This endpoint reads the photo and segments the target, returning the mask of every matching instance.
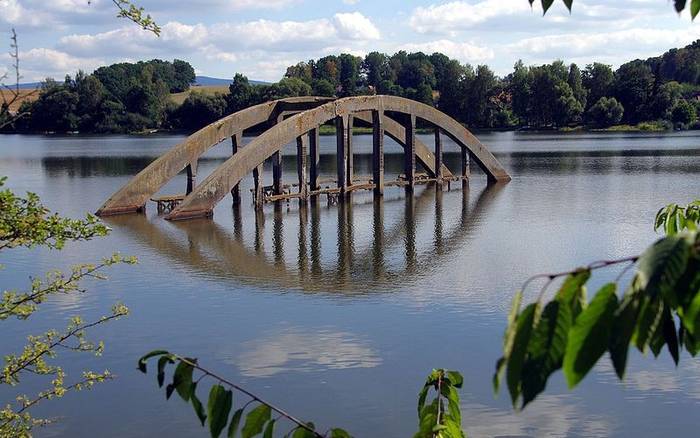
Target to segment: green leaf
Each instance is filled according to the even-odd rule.
[[[539,302],[528,305],[518,317],[516,333],[514,339],[512,350],[507,360],[507,365],[506,378],[513,406],[517,406],[516,405],[521,393],[521,373],[532,331],[540,312],[541,305]]]
[[[241,408],[237,410],[236,410],[232,418],[228,429],[228,433],[227,434],[228,438],[234,438],[237,432],[238,427],[244,410],[245,409]]]
[[[274,418],[267,423],[267,424],[263,433],[263,438],[273,438],[273,431],[275,422]]]
[[[330,430],[330,438],[352,438],[350,434],[346,431],[342,429],[338,428],[335,428]]]
[[[568,335],[573,322],[572,311],[569,305],[555,300],[547,304],[538,323],[532,334],[528,348],[528,354],[522,369],[522,409],[545,389],[548,378],[554,372],[562,367],[563,360],[567,345]]]
[[[463,377],[460,372],[454,371],[447,371],[446,374],[452,386],[453,386],[457,388],[461,388],[463,384]]]
[[[619,379],[623,379],[625,372],[629,346],[637,324],[637,318],[639,314],[640,302],[640,293],[637,289],[631,288],[625,295],[616,311],[610,337],[609,350],[611,359],[617,375]]]
[[[192,383],[192,377],[194,368],[191,364],[181,360],[176,369],[173,378],[172,385],[180,396],[185,401],[189,401]],[[196,360],[188,358],[187,360],[191,362]]]
[[[418,405],[418,412],[420,415],[420,413],[424,406],[430,386],[429,384],[425,384],[419,394]]]
[[[271,414],[271,410],[269,406],[261,404],[249,412],[246,417],[246,420],[241,432],[242,438],[250,438],[262,432],[265,423],[270,420]]]
[[[572,9],[573,0],[563,0],[568,10],[571,11]]]
[[[504,336],[503,348],[504,356],[497,361],[496,368],[493,378],[493,386],[495,394],[499,391],[500,383],[507,361],[510,356],[517,327],[516,323],[518,316],[522,299],[522,291],[517,291],[512,301],[510,311],[508,317],[507,327]]]
[[[569,388],[575,387],[591,369],[606,350],[609,343],[614,314],[617,308],[618,302],[616,294],[616,286],[613,282],[600,289],[585,310],[577,318],[570,332],[563,362],[563,369]]]
[[[678,365],[679,361],[679,341],[677,335],[674,318],[667,306],[665,309],[665,314],[663,324],[663,333],[664,339],[668,349],[669,353],[673,359],[676,366]]]
[[[656,298],[652,298],[645,294],[642,299],[639,316],[633,337],[633,341],[640,352],[645,353],[648,345],[662,320],[663,304],[663,300]]]
[[[661,239],[648,248],[640,258],[638,264],[638,275],[639,286],[652,298],[662,293],[672,307],[676,307],[678,301],[674,291],[677,282],[684,272],[688,263],[690,252],[690,245],[687,235],[677,235]]]
[[[293,431],[292,438],[316,438],[316,435],[308,430],[300,426]],[[307,423],[307,424],[311,429],[315,429],[313,423]]]
[[[190,400],[197,416],[201,422],[202,426],[204,426],[207,416],[205,413],[203,406],[201,402],[198,398],[196,394],[196,390],[197,382],[193,383],[191,392],[190,396]]]
[[[165,356],[160,357],[158,361],[158,366],[157,379],[159,387],[162,387],[165,377],[165,368],[167,364],[173,364],[174,360],[168,355],[163,355]]]
[[[555,299],[570,306],[572,311],[572,315],[574,319],[578,316],[585,306],[585,284],[590,278],[592,272],[588,269],[579,269],[576,273],[569,275],[566,279],[555,296]]]
[[[700,293],[697,293],[691,302],[686,311],[684,311],[682,319],[682,323],[687,329],[691,333],[695,336],[699,335],[698,330],[700,327]]]
[[[147,368],[146,364],[147,360],[153,357],[158,356],[169,354],[169,352],[164,350],[154,350],[141,357],[138,361],[138,368],[143,374],[147,373]]]
[[[221,385],[217,384],[212,387],[209,394],[207,409],[209,419],[210,431],[212,437],[217,438],[223,430],[228,422],[228,418],[232,405],[232,391],[226,389]]]
[[[681,12],[683,11],[686,5],[686,0],[674,0],[674,4],[676,11],[680,13]]]
[[[543,13],[547,14],[546,13],[548,10],[552,5],[554,0],[542,0]]]

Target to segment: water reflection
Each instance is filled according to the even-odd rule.
[[[347,295],[360,295],[379,290],[388,290],[399,283],[408,281],[430,271],[452,252],[463,247],[480,224],[502,189],[503,185],[490,185],[480,190],[475,202],[470,203],[471,190],[468,185],[447,193],[431,185],[416,195],[376,201],[371,197],[330,207],[314,202],[303,208],[288,210],[281,204],[264,211],[233,207],[231,231],[216,221],[204,220],[170,223],[157,218],[133,215],[106,218],[110,226],[127,230],[127,234],[150,246],[169,259],[211,276],[252,283],[262,287],[289,290],[340,292]],[[402,203],[404,208],[391,207],[393,212],[401,212],[386,220],[384,205]],[[460,207],[445,214],[442,206],[446,196]]]
[[[360,368],[375,368],[383,363],[376,349],[369,346],[369,342],[351,333],[329,329],[311,330],[307,328],[286,327],[277,331],[265,333],[255,340],[244,343],[238,350],[244,350],[235,357],[224,357],[224,361],[232,361],[245,377],[269,377],[279,373],[291,371],[300,372],[316,372],[324,370],[334,370]]]

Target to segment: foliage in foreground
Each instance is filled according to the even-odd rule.
[[[223,432],[230,438],[236,436],[240,432],[242,438],[249,438],[260,435],[264,438],[272,438],[276,428],[285,427],[285,437],[300,438],[351,438],[350,434],[343,429],[333,428],[321,433],[312,422],[303,422],[280,408],[264,400],[258,396],[199,365],[197,359],[183,357],[164,350],[155,350],[141,357],[138,362],[138,369],[146,375],[148,371],[148,361],[158,357],[156,378],[160,389],[165,384],[168,366],[173,366],[172,379],[164,388],[167,400],[176,392],[182,400],[191,404],[202,426],[207,427],[212,438],[218,438]],[[432,371],[420,392],[418,402],[419,429],[413,438],[466,438],[461,429],[461,416],[458,389],[462,387],[463,378],[459,372],[440,369]],[[200,384],[206,378],[213,382],[209,389],[205,406],[197,391]],[[234,391],[243,395],[246,401],[238,403],[234,395]],[[432,388],[436,397],[429,403],[425,403]]]
[[[569,272],[541,275],[531,278],[515,296],[504,337],[503,356],[496,364],[493,387],[497,392],[504,375],[513,406],[522,408],[531,402],[545,389],[548,379],[555,371],[562,369],[570,389],[576,387],[603,355],[608,352],[619,380],[624,378],[629,348],[633,346],[643,353],[650,350],[657,358],[665,345],[676,366],[680,359],[680,352],[684,349],[694,357],[700,350],[700,235],[697,231],[699,201],[684,207],[670,205],[660,210],[655,221],[655,228],[663,228],[668,234],[647,249],[641,256],[609,261],[603,261]],[[586,296],[586,286],[594,270],[621,264],[636,265],[637,270],[621,298],[617,294],[620,279],[627,269],[616,280],[603,286],[588,303]],[[547,280],[536,302],[521,309],[522,293],[532,281],[539,278]],[[550,283],[561,276],[566,278],[552,300],[545,302],[544,295]]]
[[[46,389],[30,396],[22,393],[16,394],[14,402],[9,400],[0,404],[0,436],[24,437],[31,436],[33,428],[50,423],[51,419],[35,418],[31,413],[32,409],[44,401],[62,397],[69,392],[92,388],[95,384],[114,378],[110,372],[83,371],[80,377],[69,380],[61,365],[56,360],[61,350],[88,353],[100,355],[104,348],[104,343],[87,339],[87,331],[94,327],[127,315],[129,310],[122,304],[115,304],[109,314],[93,321],[86,321],[78,316],[71,318],[65,330],[50,330],[38,335],[28,336],[26,345],[18,352],[2,352],[4,358],[0,374],[0,385],[20,386],[25,376],[43,377],[48,380]],[[46,209],[35,194],[30,193],[25,197],[18,196],[8,189],[2,189],[6,178],[0,178],[0,251],[20,247],[31,248],[39,246],[60,250],[66,242],[88,240],[106,235],[109,230],[92,216],[77,220],[64,218]],[[11,319],[25,320],[33,316],[39,309],[40,305],[53,296],[84,292],[79,283],[87,277],[102,279],[101,271],[105,268],[120,263],[134,264],[134,259],[115,254],[98,264],[85,264],[74,267],[68,274],[57,271],[47,274],[45,279],[34,278],[28,291],[5,290],[0,297],[0,321]]]

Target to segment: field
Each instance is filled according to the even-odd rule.
[[[10,111],[13,112],[17,111],[24,100],[28,100],[32,101],[37,99],[38,95],[38,91],[34,89],[19,89],[20,96],[18,100],[13,103],[10,107]],[[4,89],[0,89],[0,103],[5,101],[5,99],[9,100],[12,98],[12,94],[8,90]]]
[[[178,104],[182,104],[187,97],[193,92],[197,93],[201,93],[209,95],[212,95],[216,93],[227,93],[229,90],[227,85],[214,85],[212,86],[193,86],[188,90],[184,92],[171,94],[170,98],[174,102]]]

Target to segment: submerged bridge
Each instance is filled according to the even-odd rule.
[[[165,218],[173,221],[201,217],[212,217],[215,205],[230,193],[236,205],[241,199],[239,184],[245,176],[252,173],[254,181],[253,198],[256,205],[296,198],[301,202],[322,194],[336,197],[342,203],[348,193],[358,190],[371,190],[379,197],[387,186],[403,186],[410,192],[416,184],[434,182],[439,185],[451,180],[467,180],[470,176],[470,160],[476,162],[491,182],[510,180],[510,176],[481,142],[457,121],[433,107],[408,99],[391,96],[360,96],[334,100],[329,98],[309,97],[288,98],[253,106],[230,115],[196,132],[154,161],[108,199],[96,213],[102,216],[143,212],[146,204],[163,186],[185,169],[187,173],[187,194],[159,199],[172,203],[172,209]],[[373,139],[372,177],[363,181],[356,179],[353,168],[352,128],[356,122],[372,125]],[[323,188],[319,173],[319,127],[332,120],[336,127],[336,153],[337,175],[334,179],[335,187]],[[232,156],[217,168],[199,185],[195,185],[198,159],[210,149],[230,137],[232,148]],[[404,173],[396,180],[384,181],[384,140],[385,134],[404,147]],[[281,151],[284,146],[295,141],[297,150],[297,184],[283,185]],[[443,162],[442,134],[452,139],[461,149],[461,170],[459,174],[452,173]],[[416,137],[416,120],[422,120],[434,128],[434,146],[433,151]],[[243,132],[262,125],[271,126],[243,147],[241,143]],[[273,170],[273,184],[267,188],[262,181],[262,164],[272,158]],[[424,173],[417,172],[417,164],[423,165]]]

